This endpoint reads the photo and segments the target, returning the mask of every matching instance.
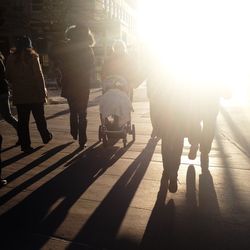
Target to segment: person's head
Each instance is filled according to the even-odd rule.
[[[18,38],[17,37],[16,44],[15,43],[16,50],[17,52],[21,52],[26,50],[28,49],[32,49],[32,43],[31,39],[27,36],[22,36]]]
[[[28,63],[33,56],[37,57],[39,56],[33,48],[31,39],[28,36],[24,35],[26,36],[21,36],[18,38],[17,39],[15,44],[15,48],[13,51],[13,55],[17,56],[16,57],[16,62],[24,61],[24,62]]]
[[[112,50],[114,54],[118,55],[122,55],[126,53],[127,53],[127,48],[125,43],[121,40],[118,40],[114,41],[114,42],[112,46]]]
[[[95,43],[93,35],[88,27],[84,26],[85,25],[78,26],[74,26],[76,25],[69,27],[65,32],[66,38],[71,41],[69,42],[76,43],[82,43],[86,45],[91,47],[94,46]]]

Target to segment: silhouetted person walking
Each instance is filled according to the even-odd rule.
[[[153,121],[154,128],[157,128],[157,136],[162,139],[161,149],[162,153],[163,166],[164,170],[163,174],[167,180],[168,188],[170,192],[175,193],[178,188],[177,180],[179,167],[181,162],[181,157],[183,149],[184,139],[187,135],[188,123],[187,124],[189,109],[189,103],[187,91],[188,91],[188,86],[174,77],[164,68],[156,67],[152,72],[148,79],[148,91],[151,96],[150,101],[150,107],[154,114]]]
[[[22,152],[28,152],[32,151],[29,129],[29,125],[30,113],[32,112],[39,132],[44,144],[48,143],[52,138],[52,134],[48,130],[46,120],[44,114],[44,103],[46,102],[47,92],[38,54],[32,49],[32,44],[30,38],[26,36],[18,37],[16,44],[16,51],[8,57],[6,67],[6,76],[12,86],[13,94],[13,104],[16,105],[18,117],[18,130],[21,147]]]
[[[193,94],[191,98],[190,98],[194,106],[191,113],[190,113],[192,117],[191,126],[188,137],[189,141],[191,145],[189,155],[188,154],[189,159],[196,159],[197,151],[200,150],[200,159],[202,171],[204,172],[208,171],[209,163],[209,154],[211,150],[213,141],[215,135],[216,127],[216,122],[220,107],[220,98],[230,98],[231,94],[229,89],[225,86],[219,83],[217,84],[207,84],[197,91],[197,89],[193,90]]]
[[[118,76],[123,78],[127,81],[128,85],[128,91],[127,89],[131,102],[133,99],[133,88],[137,87],[137,86],[141,83],[138,78],[138,68],[135,59],[130,56],[129,55],[127,51],[127,47],[125,43],[121,40],[115,40],[112,47],[112,52],[111,54],[104,62],[102,70],[102,81],[106,80],[110,77]]]
[[[10,107],[9,98],[9,90],[8,83],[6,79],[5,72],[4,57],[0,51],[0,113],[3,119],[14,127],[16,130],[17,132],[18,124],[18,123],[15,117],[12,115]],[[16,144],[17,145],[19,145],[20,144],[19,139]]]
[[[58,61],[62,76],[61,83],[62,91],[61,95],[67,99],[70,111],[70,131],[72,136],[75,140],[79,139],[79,144],[82,148],[86,146],[87,138],[86,130],[87,128],[87,111],[90,89],[91,78],[94,72],[95,60],[92,46],[94,46],[94,39],[89,29],[84,26],[76,27],[74,26],[66,31],[66,35],[68,42],[66,43]]]

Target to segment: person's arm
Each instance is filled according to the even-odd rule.
[[[1,59],[0,61],[0,81],[1,83],[5,93],[8,94],[9,94],[9,86],[8,82],[6,78],[6,69],[3,61]]]
[[[9,55],[9,57],[7,59],[6,63],[6,67],[5,76],[8,81],[10,85],[11,88],[12,86],[12,75],[11,70],[13,62],[13,55]]]
[[[45,83],[44,77],[41,66],[39,59],[39,57],[37,56],[33,56],[32,63],[33,61],[33,70],[36,81],[36,83],[42,95],[47,98],[47,91]]]
[[[2,60],[0,60],[0,81],[3,81],[5,78],[5,68],[4,64]]]

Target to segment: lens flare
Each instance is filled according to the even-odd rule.
[[[245,0],[192,0],[188,1],[182,0],[157,0],[153,1],[147,0],[141,0],[139,3],[139,18],[138,33],[142,42],[147,46],[163,65],[171,67],[175,73],[181,75],[186,78],[187,82],[191,81],[200,84],[216,84],[221,83],[229,86],[232,90],[236,99],[244,103],[247,97],[246,93],[250,78],[250,32],[248,32],[250,20],[250,2]]]

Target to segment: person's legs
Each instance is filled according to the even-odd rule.
[[[174,136],[173,135],[169,136],[163,136],[162,141],[162,153],[163,165],[165,174],[170,181],[169,186],[169,191],[173,193],[177,192],[177,180],[178,172],[181,161],[182,149],[183,151],[184,138],[182,135],[178,135]]]
[[[78,139],[77,138],[78,132],[78,118],[77,109],[74,101],[68,99],[68,103],[70,112],[70,132],[74,140]]]
[[[87,136],[86,132],[87,126],[87,118],[86,120],[87,113],[85,112],[80,112],[79,114],[78,112],[79,124],[79,145],[83,147],[84,147],[87,141]]]
[[[12,115],[10,107],[9,98],[7,94],[6,95],[1,97],[0,102],[0,113],[5,121],[7,122],[14,127],[18,136],[18,122],[16,118]],[[17,143],[16,141],[16,145],[17,147],[20,143],[19,137]]]
[[[188,130],[188,140],[191,146],[190,149],[188,156],[188,157],[190,160],[194,160],[196,158],[199,147],[201,136],[201,124],[200,120],[196,120],[190,124],[190,128]]]
[[[35,120],[37,128],[40,134],[43,141],[43,143],[47,144],[52,138],[52,134],[49,132],[47,128],[47,124],[44,113],[44,104],[42,103],[33,103],[35,104],[31,104],[31,108],[33,116]]]
[[[215,135],[216,125],[216,121],[218,113],[218,110],[207,110],[209,111],[205,113],[203,117],[203,127],[201,135],[200,149],[201,155],[201,166],[204,170],[208,169],[209,163],[209,154],[211,150],[213,140]]]
[[[86,101],[82,103],[77,105],[78,123],[79,142],[80,147],[84,147],[86,146],[87,138],[86,130],[87,128],[87,103]]]
[[[18,133],[21,145],[22,152],[23,151],[30,150],[31,146],[30,136],[29,129],[29,121],[31,108],[30,104],[19,104],[15,106],[17,107],[18,120]]]
[[[9,101],[8,95],[7,95],[3,97],[1,97],[0,106],[0,113],[5,121],[12,125],[17,131],[18,123],[16,119],[11,113]]]

